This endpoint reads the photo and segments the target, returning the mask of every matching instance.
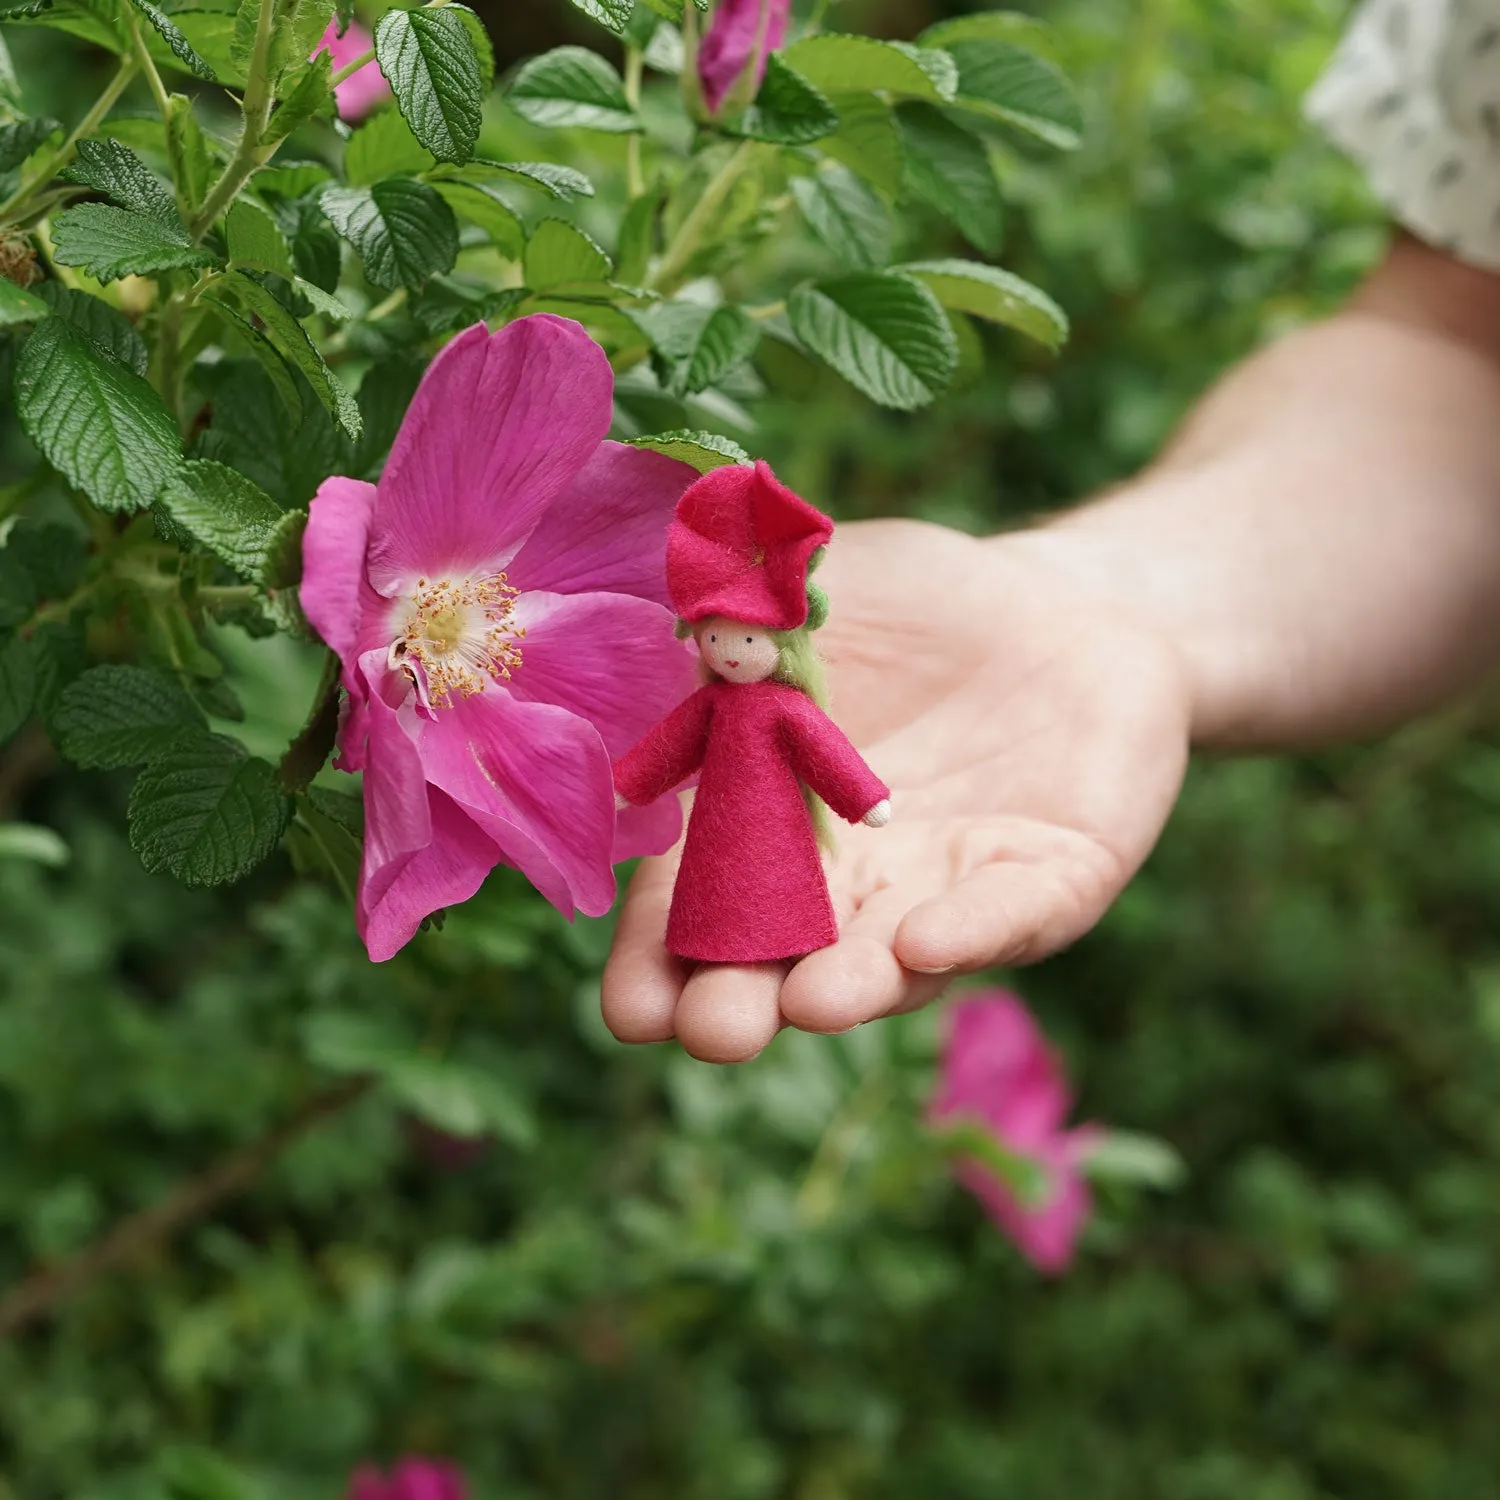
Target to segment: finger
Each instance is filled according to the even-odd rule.
[[[689,978],[676,1009],[675,1032],[684,1049],[699,1060],[717,1063],[745,1062],[753,1058],[773,1039],[781,1025],[779,996],[788,965],[780,963],[744,965],[703,964]]]
[[[908,885],[888,887],[871,894],[843,925],[838,942],[807,956],[792,969],[781,990],[781,1011],[788,1023],[806,1031],[829,1033],[844,1032],[865,1021],[924,1004],[938,993],[945,980],[916,974],[901,964],[893,950],[895,937],[902,919],[921,896]]]
[[[982,865],[944,893],[920,904],[900,921],[894,940],[894,953],[907,967],[930,974],[964,972],[993,965],[1035,962],[1077,940],[1097,922],[1119,888],[1120,881],[1102,869],[1077,861],[1068,864],[999,862]]]
[[[623,1043],[650,1043],[670,1040],[674,1033],[674,1013],[692,968],[666,952],[664,941],[675,876],[675,862],[660,858],[644,860],[630,884],[601,983],[602,1016],[609,1030]]]

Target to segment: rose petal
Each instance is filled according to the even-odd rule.
[[[571,917],[574,907],[594,917],[612,906],[616,887],[610,861],[614,822],[613,791],[609,757],[599,733],[586,720],[562,707],[540,702],[525,702],[497,685],[438,712],[421,728],[421,760],[429,780],[453,797],[488,832],[505,854],[560,909]]]
[[[519,589],[571,594],[592,590],[634,595],[670,608],[665,571],[667,528],[679,497],[698,476],[690,466],[656,453],[606,441],[542,517],[507,572],[511,583]]]
[[[312,501],[303,541],[303,578],[298,592],[302,609],[321,638],[348,664],[358,653],[359,624],[368,599],[377,598],[366,581],[365,571],[370,529],[378,488],[371,483],[336,475],[323,481]]]
[[[605,354],[577,323],[539,313],[516,321],[492,336],[479,324],[454,339],[430,365],[408,410],[381,480],[371,532],[370,577],[376,589],[388,597],[410,591],[418,577],[500,571],[507,565],[551,501],[564,490],[596,450],[611,422],[613,376]]]
[[[628,807],[618,812],[611,857],[614,862],[661,854],[672,848],[682,835],[683,813],[678,793],[672,792],[643,807]]]
[[[521,662],[510,684],[511,693],[525,701],[557,704],[584,718],[597,729],[612,760],[620,756],[699,685],[693,651],[673,634],[673,616],[661,605],[620,594],[561,594],[530,592],[516,600],[515,623],[525,629]]]

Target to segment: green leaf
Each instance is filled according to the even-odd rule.
[[[170,192],[137,155],[119,140],[107,139],[84,139],[77,144],[75,161],[60,173],[63,178],[89,187],[111,199],[116,205],[179,231],[182,244],[189,243]]]
[[[336,115],[336,100],[331,88],[332,64],[330,55],[325,51],[317,54],[291,76],[291,81],[271,116],[262,139],[264,144],[269,145],[279,142],[313,118],[320,117],[331,119]]]
[[[927,284],[944,307],[1014,328],[1055,350],[1068,336],[1067,316],[1047,294],[1018,276],[990,265],[954,259],[910,263],[897,269]]]
[[[430,185],[406,178],[389,178],[368,188],[329,187],[319,198],[325,214],[362,257],[367,277],[378,286],[393,288],[401,284],[418,288],[428,276],[449,271],[456,262],[458,247],[457,225],[451,208]]]
[[[170,14],[171,21],[198,55],[212,67],[220,84],[241,89],[246,81],[243,69],[235,60],[232,50],[235,16],[229,11],[191,8],[187,9],[173,9]]]
[[[48,316],[50,309],[42,298],[6,279],[0,277],[0,327],[35,322]]]
[[[310,303],[314,312],[323,316],[336,323],[348,322],[354,315],[353,311],[338,298],[325,291],[321,287],[298,276],[293,276],[291,283],[296,293]]]
[[[62,317],[49,318],[31,335],[17,359],[15,374],[16,409],[27,434],[57,471],[103,510],[117,512],[145,509],[180,461],[177,425],[156,392],[140,376],[109,358]]]
[[[258,562],[259,573],[258,580],[273,596],[278,590],[295,589],[301,582],[303,566],[302,546],[308,519],[308,511],[297,510],[284,513],[274,527]]]
[[[784,145],[799,145],[822,139],[838,129],[838,117],[827,97],[783,62],[774,52],[768,57],[765,76],[754,102],[734,121],[724,123],[721,128],[727,133]]]
[[[518,260],[522,257],[525,244],[525,229],[521,220],[498,195],[482,184],[439,180],[432,185],[457,216],[479,226],[507,259]]]
[[[644,283],[656,246],[656,226],[665,198],[665,185],[658,181],[630,203],[622,220],[617,249],[617,276],[627,284]]]
[[[1046,1201],[1050,1186],[1049,1172],[1043,1162],[1019,1152],[1012,1151],[982,1122],[966,1119],[948,1119],[933,1132],[940,1146],[954,1159],[974,1161],[991,1174],[1026,1208],[1036,1208]]]
[[[357,439],[361,425],[358,408],[348,391],[328,367],[296,317],[267,289],[241,272],[232,272],[202,294],[215,300],[229,296],[245,311],[252,314],[264,324],[266,336],[284,358],[303,375],[323,406],[351,439]]]
[[[565,46],[545,53],[523,66],[513,78],[505,97],[522,118],[535,125],[554,128],[575,127],[610,133],[630,133],[642,130],[640,119],[627,103],[621,78],[614,68],[595,52],[577,46]]]
[[[730,464],[751,464],[751,456],[738,444],[725,436],[705,431],[676,430],[653,435],[628,439],[626,445],[652,451],[689,465],[702,474]]]
[[[0,172],[10,171],[20,165],[49,138],[61,129],[60,123],[48,117],[17,120],[0,124]]]
[[[41,522],[24,518],[12,524],[0,549],[0,566],[7,562],[21,570],[28,583],[31,602],[64,598],[79,584],[87,565],[88,546],[85,534],[75,527],[55,522]]]
[[[101,298],[77,289],[65,287],[60,282],[48,281],[37,287],[34,292],[52,311],[78,329],[109,356],[141,376],[145,376],[148,366],[148,353],[144,340],[124,315]]]
[[[175,524],[241,576],[253,582],[264,584],[267,558],[275,533],[288,514],[252,481],[231,467],[208,460],[196,460],[185,464],[165,483],[156,501]]]
[[[1084,120],[1076,96],[1066,77],[1053,63],[1017,46],[998,41],[979,39],[956,41],[946,49],[959,67],[959,86],[956,105],[1020,129],[1060,149],[1077,148]]]
[[[358,477],[372,477],[386,457],[421,378],[423,367],[417,360],[407,357],[396,357],[372,366],[364,376],[359,389],[358,398],[364,424],[362,434],[355,448],[349,472]]]
[[[225,221],[225,236],[231,266],[272,272],[289,280],[295,275],[290,248],[275,219],[268,209],[251,199],[241,198],[233,202]]]
[[[380,68],[393,87],[399,110],[420,142],[439,160],[462,164],[472,156],[481,125],[484,85],[470,30],[460,17],[443,9],[387,10],[375,29],[375,45]]]
[[[1160,1190],[1172,1190],[1181,1185],[1187,1176],[1187,1167],[1179,1153],[1168,1143],[1156,1137],[1130,1132],[1109,1130],[1098,1132],[1087,1147],[1079,1163],[1084,1174],[1093,1181],[1107,1181]]]
[[[295,369],[266,334],[264,324],[236,300],[228,288],[210,288],[202,294],[199,304],[214,312],[256,361],[269,380],[285,411],[296,420],[304,416],[303,383],[299,382]]]
[[[305,64],[320,40],[334,12],[333,0],[283,0],[276,14],[269,53],[267,71],[273,82],[278,82],[284,74]],[[241,0],[235,14],[230,49],[233,64],[243,78],[252,53],[260,5],[259,0]]]
[[[193,111],[192,102],[181,93],[169,96],[169,106],[166,121],[167,148],[179,206],[200,204],[209,192],[215,169],[207,138]]]
[[[206,722],[200,709],[175,680],[154,669],[130,665],[103,665],[90,668],[62,690],[49,724],[61,755],[84,769],[116,769],[140,764],[196,747],[206,734]]]
[[[51,868],[61,868],[69,862],[70,854],[67,844],[55,830],[41,825],[15,822],[0,822],[0,859],[21,860]]]
[[[494,1135],[523,1150],[534,1144],[538,1133],[534,1117],[512,1087],[490,1070],[412,1052],[384,1070],[384,1083],[391,1094],[416,1117],[451,1135],[472,1138]]]
[[[573,6],[617,35],[623,34],[634,10],[634,0],[571,0]]]
[[[273,194],[270,199],[270,206],[291,249],[295,268],[300,276],[329,293],[336,289],[340,278],[342,250],[338,234],[323,213],[316,192],[289,201]]]
[[[930,403],[949,384],[957,364],[956,340],[943,311],[931,291],[913,279],[896,273],[858,272],[840,278],[799,286],[787,302],[790,324],[799,340],[871,399],[887,407],[910,410]]]
[[[1009,11],[981,11],[938,22],[924,30],[917,40],[921,47],[943,49],[957,42],[972,40],[988,40],[1004,42],[1032,51],[1054,62],[1058,61],[1056,33],[1034,16]]]
[[[102,204],[85,203],[68,210],[53,219],[54,258],[59,264],[80,267],[104,284],[127,275],[144,275],[213,265],[216,256],[203,248],[192,245],[185,231],[142,214]]]
[[[290,799],[269,762],[248,756],[238,742],[214,735],[191,748],[154,760],[137,778],[129,803],[130,840],[149,873],[170,873],[189,886],[218,885],[241,879],[274,851],[290,815]]]
[[[8,48],[0,37],[0,106],[20,114],[23,103],[21,96],[20,85]]]
[[[450,0],[446,7],[448,13],[458,16],[468,29],[480,70],[482,95],[487,96],[494,84],[495,72],[495,59],[493,46],[482,18],[469,7]]]
[[[540,222],[527,241],[523,263],[527,286],[539,291],[569,283],[606,281],[613,273],[613,264],[607,254],[585,233],[566,221],[548,217]]]
[[[887,199],[893,201],[900,195],[902,186],[903,152],[901,139],[891,107],[872,93],[841,94],[830,95],[830,102],[841,121],[838,130],[818,143],[820,151],[843,164],[872,184]]]
[[[10,740],[29,720],[36,703],[38,685],[36,656],[33,644],[16,634],[0,640],[0,746]]]
[[[136,9],[156,31],[176,59],[193,74],[208,81],[216,81],[217,75],[213,67],[194,49],[185,35],[172,19],[149,0],[130,0]]]
[[[423,146],[399,112],[384,110],[377,113],[352,133],[345,150],[344,175],[350,186],[367,186],[387,177],[416,175],[429,171],[437,165],[435,157]]]
[[[719,380],[728,371],[750,357],[760,340],[760,329],[740,308],[730,305],[715,307],[684,300],[651,305],[632,315],[661,357],[662,383],[670,394],[679,396],[701,392]]]
[[[959,78],[951,59],[941,51],[925,52],[920,48],[866,36],[824,32],[802,38],[782,54],[787,64],[800,76],[825,93],[879,91],[912,97],[936,103],[953,100]]]
[[[912,193],[952,220],[975,247],[992,255],[998,251],[1003,232],[1004,205],[985,142],[931,105],[913,103],[900,106],[897,113],[905,154],[906,184]]]
[[[573,168],[554,163],[508,162],[476,157],[468,165],[464,176],[471,176],[480,171],[502,175],[539,189],[555,199],[566,202],[595,196],[594,184],[586,175]]]
[[[846,167],[834,165],[807,176],[792,178],[790,187],[800,210],[816,233],[841,262],[852,269],[876,269],[888,263],[892,250],[893,228],[890,214],[883,201]]]

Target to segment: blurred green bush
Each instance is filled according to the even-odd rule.
[[[1166,1136],[1190,1162],[1191,1183],[1172,1199],[1104,1204],[1077,1270],[1059,1285],[1039,1282],[964,1196],[935,1174],[916,1125],[930,1081],[938,1016],[920,1015],[827,1040],[785,1035],[753,1066],[715,1071],[668,1049],[623,1050],[596,1018],[605,925],[567,926],[506,873],[397,964],[370,967],[334,892],[290,884],[280,862],[219,895],[144,876],[123,835],[123,782],[61,770],[32,738],[0,762],[0,811],[61,829],[74,857],[56,871],[0,856],[0,1284],[0,1328],[57,1291],[32,1270],[96,1242],[123,1215],[166,1198],[183,1231],[116,1243],[52,1314],[0,1339],[0,1495],[12,1500],[302,1500],[334,1496],[357,1459],[425,1449],[462,1462],[481,1500],[1075,1500],[1475,1500],[1500,1473],[1500,1098],[1500,744],[1482,704],[1367,750],[1305,762],[1200,766],[1157,857],[1096,935],[1019,982],[1068,1051],[1090,1117]],[[1063,0],[1047,7],[1090,112],[1086,147],[1064,165],[1008,161],[1008,266],[1046,286],[1074,317],[1074,341],[1057,361],[996,335],[988,374],[917,418],[877,412],[829,376],[766,408],[754,443],[799,487],[852,516],[912,513],[979,530],[1013,522],[1129,473],[1213,373],[1255,342],[1333,305],[1380,249],[1380,228],[1358,180],[1300,125],[1298,107],[1344,11],[1321,0]],[[412,1103],[496,1138],[467,1160],[340,1076],[381,1046],[409,1049]],[[260,652],[242,652],[247,736],[284,737],[288,695]],[[850,19],[909,36],[934,10],[890,0]],[[924,253],[948,248],[936,221],[907,226]],[[197,1204],[243,1178],[249,1190],[200,1215]]]

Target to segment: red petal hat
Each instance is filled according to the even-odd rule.
[[[717,615],[775,630],[793,629],[807,622],[807,570],[812,553],[829,541],[833,531],[832,520],[779,482],[763,460],[752,466],[728,465],[704,475],[683,492],[668,530],[667,581],[678,616],[692,624]]]

